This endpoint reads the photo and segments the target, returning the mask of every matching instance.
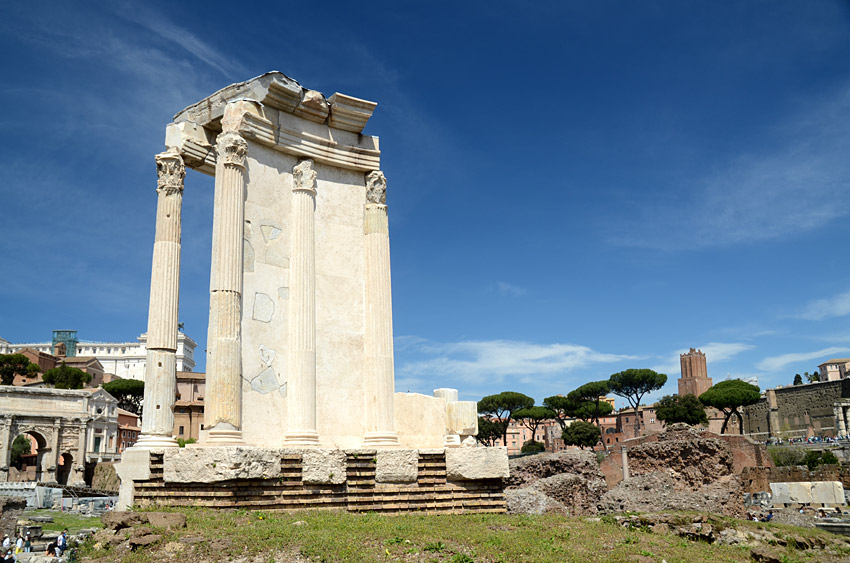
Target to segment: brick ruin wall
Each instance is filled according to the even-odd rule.
[[[283,455],[281,459],[281,474],[275,479],[240,479],[211,483],[165,483],[163,473],[163,454],[152,453],[150,460],[150,479],[134,483],[135,503],[141,507],[158,506],[168,507],[187,506],[265,510],[333,509],[354,512],[370,511],[395,513],[422,511],[428,512],[501,513],[506,511],[504,488],[501,479],[486,479],[459,481],[447,481],[445,454],[432,454],[420,453],[418,461],[418,476],[416,482],[408,485],[396,485],[376,483],[376,465],[372,457],[347,454],[347,481],[339,485],[312,485],[303,483],[301,457],[297,455]]]
[[[806,436],[809,431],[815,436],[836,434],[835,424],[834,403],[843,398],[850,398],[850,378],[838,381],[821,382],[773,389],[776,399],[775,419],[771,420],[769,404],[766,398],[761,399],[759,403],[743,408],[744,431],[759,440],[765,440],[770,437],[779,437],[784,438]]]

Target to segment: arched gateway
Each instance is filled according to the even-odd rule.
[[[11,445],[15,438],[23,433],[32,436],[36,443],[37,465],[35,475],[35,481],[77,485],[84,485],[85,460],[111,460],[117,439],[117,400],[101,389],[89,390],[70,390],[0,386],[0,482],[10,481]]]

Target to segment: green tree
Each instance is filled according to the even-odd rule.
[[[667,375],[658,373],[650,369],[629,369],[624,371],[613,374],[608,381],[611,392],[626,399],[635,411],[635,434],[640,435],[640,415],[638,409],[642,398],[645,394],[663,387],[667,380]]]
[[[759,387],[737,379],[718,382],[698,398],[704,404],[722,411],[726,415],[721,429],[721,434],[725,433],[729,421],[733,415],[737,417],[741,434],[743,434],[743,419],[739,408],[754,404],[760,400],[760,392]]]
[[[685,423],[692,426],[700,424],[708,425],[708,420],[704,406],[694,394],[688,394],[683,396],[675,395],[664,396],[656,405],[656,417],[666,424],[681,423]]]
[[[820,381],[820,377],[818,372],[817,371],[810,373],[806,371],[807,372],[804,372],[803,376],[807,381],[809,383],[818,382]]]
[[[610,392],[609,381],[596,381],[587,383],[572,391],[568,394],[568,398],[579,404],[588,403],[592,405],[589,414],[591,421],[599,425],[599,417],[609,414],[614,409],[605,401],[601,399]],[[585,406],[585,411],[589,410]],[[609,408],[602,407],[604,405]]]
[[[579,446],[582,450],[586,447],[593,447],[600,440],[601,434],[600,428],[596,425],[588,422],[580,421],[575,421],[564,429],[562,436],[565,444]]]
[[[495,446],[500,438],[502,437],[502,427],[500,423],[495,422],[489,418],[483,417],[478,417],[478,433],[476,436],[476,440],[484,446]]]
[[[801,448],[788,446],[769,446],[767,449],[775,466],[779,467],[786,466],[793,466],[802,465],[805,453]]]
[[[138,415],[142,415],[142,402],[144,395],[144,381],[129,379],[118,379],[102,385],[102,388],[118,400],[118,407]]]
[[[21,456],[26,455],[31,453],[31,443],[27,435],[21,434],[14,439],[11,449],[11,459],[9,463],[19,469],[21,468]]]
[[[5,385],[13,385],[15,375],[24,375],[30,377],[34,376],[41,371],[38,365],[31,363],[27,357],[23,354],[0,354],[0,384]]]
[[[573,413],[576,407],[575,403],[566,396],[558,395],[545,398],[543,404],[545,407],[553,411],[555,419],[561,427],[562,431],[566,426],[566,420],[574,416]]]
[[[807,466],[810,471],[814,470],[817,466],[827,464],[833,465],[839,463],[837,457],[830,451],[808,451],[802,460],[802,464]]]
[[[511,420],[514,419],[514,413],[525,408],[530,408],[534,406],[534,399],[521,393],[506,391],[498,394],[483,397],[478,403],[478,413],[501,425],[503,442],[503,445],[507,446],[507,430]]]
[[[44,382],[53,386],[58,389],[81,389],[87,383],[91,381],[91,375],[77,368],[69,367],[63,362],[59,367],[51,369],[45,372],[43,378]]]
[[[795,374],[794,380],[793,381],[793,385],[795,386],[804,384],[803,383],[802,378],[800,374]]]
[[[555,413],[551,409],[541,406],[535,406],[519,410],[514,413],[514,418],[531,431],[531,441],[535,441],[538,428],[544,421],[554,419]]]

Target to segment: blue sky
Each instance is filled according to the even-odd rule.
[[[0,280],[0,336],[14,342],[44,341],[54,329],[76,329],[84,340],[131,340],[146,329],[155,204],[155,154],[163,149],[164,128],[175,112],[224,86],[276,69],[327,95],[337,91],[379,102],[365,132],[380,136],[390,212],[397,390],[429,393],[436,387],[457,387],[465,400],[511,389],[542,399],[630,367],[653,367],[671,376],[663,393],[675,391],[679,353],[693,346],[706,350],[711,378],[758,376],[762,388],[784,384],[832,356],[850,356],[850,282],[845,265],[850,211],[850,3],[834,1],[667,2],[483,2],[165,3],[6,2],[0,8],[0,130],[0,224],[5,268]],[[181,320],[202,349],[206,338],[212,195],[212,179],[190,171],[184,194]]]

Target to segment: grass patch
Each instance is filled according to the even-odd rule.
[[[72,534],[80,530],[94,528],[101,529],[103,526],[99,517],[89,517],[71,513],[54,510],[48,510],[40,509],[38,510],[26,510],[21,518],[27,518],[35,516],[49,516],[53,518],[53,522],[49,523],[36,523],[42,526],[43,532],[48,533],[60,532],[67,528]]]
[[[310,512],[288,513],[186,509],[187,529],[176,533],[161,531],[163,539],[151,548],[141,548],[135,553],[95,550],[89,545],[83,555],[94,560],[140,563],[166,560],[207,561],[263,556],[273,561],[279,555],[302,556],[314,561],[333,562],[414,561],[459,563],[570,562],[620,562],[651,559],[670,563],[704,561],[715,563],[750,561],[750,550],[734,546],[722,546],[688,541],[671,534],[645,533],[606,521],[590,522],[580,517],[546,516],[410,514],[405,515],[353,514],[338,512]],[[790,558],[806,558],[807,554],[791,549],[787,552]],[[731,521],[740,528],[747,529],[750,523]],[[807,534],[823,533],[806,529]],[[179,542],[181,537],[195,540]]]

